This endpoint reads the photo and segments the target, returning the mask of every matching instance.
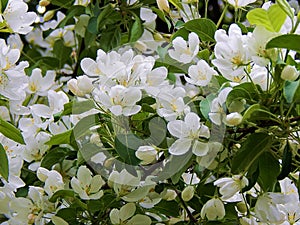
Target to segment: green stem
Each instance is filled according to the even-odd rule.
[[[216,28],[218,28],[221,24],[224,18],[227,11],[228,5],[229,4],[226,4],[220,17],[217,23]]]

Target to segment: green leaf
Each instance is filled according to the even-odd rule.
[[[1,6],[0,4],[0,9],[1,13],[3,13],[8,3],[8,0],[1,0],[0,2]]]
[[[61,115],[59,116],[75,114],[80,114],[84,112],[89,111],[91,109],[95,108],[95,105],[93,101],[92,100],[78,101],[74,100],[74,101],[69,102],[64,105],[64,109]]]
[[[6,121],[1,118],[0,119],[0,133],[1,133],[8,138],[12,140],[21,144],[25,144],[23,137],[19,129],[18,129],[10,123]]]
[[[157,180],[159,180],[159,181],[167,179],[171,177],[180,171],[181,171],[182,167],[183,169],[188,162],[189,164],[189,162],[193,155],[192,151],[188,151],[188,152],[182,155],[172,155],[170,156],[168,161],[165,166],[163,171],[158,175]]]
[[[285,146],[283,154],[282,163],[281,171],[277,178],[279,180],[281,180],[288,176],[292,169],[292,150],[288,141],[287,141]]]
[[[297,93],[297,89],[299,93],[300,89],[299,91],[300,87],[300,80],[292,82],[290,81],[285,81],[285,84],[283,90],[283,94],[288,103],[292,103],[295,99],[296,101],[295,94]]]
[[[71,149],[58,147],[48,151],[48,152],[44,157],[41,162],[41,167],[48,168],[46,169],[51,169],[51,168],[54,164],[62,162],[66,157],[67,156],[73,153],[74,151],[69,150]]]
[[[69,197],[74,198],[75,194],[73,190],[59,190],[57,191],[51,196],[49,200],[50,202],[55,203],[59,198],[64,199],[67,197]]]
[[[87,204],[88,210],[93,213],[100,211],[104,212],[109,208],[116,208],[120,207],[120,202],[116,200],[116,196],[113,194],[108,193],[104,193],[104,195],[98,200],[90,200]]]
[[[273,48],[282,48],[295,51],[300,52],[300,44],[299,46],[300,40],[300,35],[294,34],[287,34],[279,36],[278,36],[270,40],[266,45],[266,49]]]
[[[274,32],[279,32],[282,26],[285,21],[287,15],[286,14],[281,8],[278,4],[274,4],[267,10],[260,8],[256,8],[248,12],[247,16],[246,16],[250,24],[260,25],[264,26],[267,30]]]
[[[121,39],[121,31],[120,27],[116,26],[111,26],[111,27],[106,29],[102,31],[102,34],[99,42],[101,47],[104,51],[108,51],[114,48],[119,46]]]
[[[9,166],[8,159],[6,153],[6,152],[1,143],[0,144],[0,174],[6,181],[8,180],[9,172]]]
[[[93,16],[95,17],[91,17],[88,22],[87,29],[90,33],[95,34],[99,33],[98,32],[98,28],[97,19],[98,21],[97,17]]]
[[[210,111],[211,104],[213,100],[216,96],[215,94],[209,94],[205,99],[200,102],[200,109],[201,113],[207,121],[209,119],[209,115],[208,115]]]
[[[131,165],[137,165],[141,162],[140,161],[135,155],[135,152],[139,146],[143,145],[143,140],[138,138],[136,135],[132,134],[117,134],[116,138],[115,139],[115,149],[118,154],[121,158],[123,162],[128,164]]]
[[[209,41],[214,42],[214,35],[216,31],[216,26],[213,21],[209,20],[211,19],[200,18],[200,19],[191,20],[185,23],[184,27],[188,30],[192,32],[194,32],[200,37],[201,41]]]
[[[150,210],[156,213],[158,212],[165,215],[175,217],[179,216],[179,207],[177,202],[175,201],[170,201],[162,200]]]
[[[260,155],[259,160],[259,173],[258,182],[260,186],[265,191],[273,191],[275,183],[277,182],[277,177],[280,172],[280,168],[278,159],[277,159],[269,152],[264,152]]]
[[[241,148],[238,151],[234,157],[232,163],[232,172],[235,173],[239,173],[247,171],[250,167],[259,157],[262,153],[270,149],[272,144],[272,137],[267,134],[263,133],[255,133],[248,136],[248,138],[242,144]]]
[[[94,126],[99,124],[100,120],[99,115],[97,114],[93,115],[90,115],[83,118],[74,126],[73,131],[73,132],[75,139],[77,139],[81,137],[86,133],[89,132],[89,129]]]
[[[40,59],[36,62],[35,67],[38,67],[44,70],[53,70],[58,68],[59,64],[59,60],[57,58],[51,57],[39,57]]]
[[[227,107],[230,107],[231,103],[237,100],[241,100],[244,99],[249,103],[253,102],[253,103],[257,102],[259,93],[257,92],[252,83],[246,82],[248,83],[243,83],[234,87],[232,91],[229,93],[227,97],[226,102]],[[257,85],[255,86],[258,88],[259,88]]]
[[[57,216],[62,218],[67,222],[70,224],[78,225],[80,224],[77,220],[78,216],[77,215],[77,210],[79,209],[68,207],[70,208],[63,208],[58,211],[56,215]]]
[[[144,31],[143,25],[141,20],[140,18],[136,16],[135,19],[134,23],[133,23],[129,33],[129,42],[136,42],[142,35]]]
[[[294,14],[292,9],[288,2],[285,0],[276,0],[276,2],[285,13],[293,20],[294,20]]]
[[[73,4],[73,0],[51,0],[51,4],[54,5],[59,6],[63,8],[70,8]]]
[[[63,40],[57,40],[54,44],[53,49],[53,53],[59,61],[59,68],[62,68],[64,64],[70,61],[71,54],[72,50],[70,47],[66,47]]]
[[[46,142],[46,144],[51,146],[53,145],[66,144],[70,144],[71,137],[73,130],[68,130],[68,131],[61,133],[52,136],[49,141]]]
[[[73,17],[78,16],[79,16],[85,13],[85,7],[80,5],[73,5],[75,6],[71,6],[66,13],[66,17],[60,22],[59,26],[60,28],[64,28],[70,19],[73,19]]]
[[[243,121],[247,120],[251,118],[252,113],[261,108],[259,104],[253,104],[255,105],[251,105],[245,112],[243,116]]]
[[[80,37],[84,38],[85,34],[90,18],[88,15],[82,14],[84,15],[82,15],[78,18],[78,22],[75,25],[75,29],[76,35],[77,33]]]
[[[189,40],[188,39],[189,32],[186,28],[182,27],[173,34],[172,33],[171,40],[172,41],[177,37],[181,37],[185,40]]]

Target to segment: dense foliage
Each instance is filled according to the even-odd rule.
[[[282,0],[272,1],[238,0],[211,1],[147,0],[107,1],[93,0],[0,0],[0,224],[7,225],[42,224],[54,225],[79,224],[130,224],[134,225],[189,224],[300,224],[299,176],[300,140],[300,63],[297,56],[300,52],[299,2]]]

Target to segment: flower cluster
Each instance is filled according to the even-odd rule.
[[[154,3],[135,0],[119,1],[105,4],[101,1],[86,1],[40,0],[38,6],[35,1],[9,0],[0,2],[0,32],[4,34],[0,42],[0,225],[35,224],[65,225],[70,224],[211,224],[215,222],[225,224],[276,224],[281,225],[300,224],[299,176],[300,116],[300,63],[298,59],[300,35],[299,4],[295,1],[279,0],[275,3],[250,0],[218,1],[221,13],[216,25],[209,17],[212,5],[207,1],[176,1],[158,0]],[[166,32],[160,33],[157,21],[166,25]]]

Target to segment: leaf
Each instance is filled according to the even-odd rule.
[[[300,52],[300,44],[299,46],[300,40],[300,35],[294,34],[285,34],[276,37],[270,40],[266,45],[266,49],[273,48],[282,48],[295,51]]]
[[[292,9],[288,2],[285,0],[276,0],[276,2],[285,13],[293,20],[294,20],[294,14]]]
[[[0,119],[0,133],[1,133],[8,138],[12,140],[21,144],[25,144],[23,137],[19,129],[18,129],[10,123],[6,121],[1,118]]]
[[[136,16],[134,20],[135,20],[134,23],[133,23],[129,33],[129,42],[136,42],[142,35],[144,31],[143,25],[141,20],[140,18]]]
[[[44,157],[41,162],[41,167],[43,167],[47,169],[51,169],[51,168],[54,164],[62,162],[66,157],[67,156],[73,153],[74,151],[69,150],[71,149],[58,147],[48,151],[48,152]]]
[[[115,149],[119,156],[121,157],[122,161],[130,165],[137,165],[141,162],[140,161],[135,155],[135,152],[139,146],[143,145],[143,141],[133,134],[117,134],[117,135],[115,139]]]
[[[73,132],[73,130],[68,130],[68,131],[58,134],[52,136],[49,141],[46,142],[46,144],[51,146],[54,145],[65,144],[69,144],[71,139],[71,136]]]
[[[175,217],[179,216],[179,207],[177,202],[175,201],[170,201],[162,200],[150,210],[156,213],[158,212],[165,215]]]
[[[295,94],[297,93],[297,89],[299,92],[300,90],[298,90],[300,87],[300,80],[292,82],[290,81],[285,81],[285,84],[283,90],[283,94],[288,103],[292,103],[295,99],[296,101]]]
[[[53,49],[53,53],[59,61],[59,67],[62,68],[64,64],[71,60],[70,59],[70,58],[72,50],[70,47],[66,47],[64,44],[63,40],[57,40],[54,44]]]
[[[245,112],[243,116],[243,121],[247,121],[246,120],[251,118],[252,113],[261,108],[259,104],[253,104],[255,105],[251,105]]]
[[[1,143],[0,144],[0,175],[7,181],[8,179],[9,173],[9,169],[8,156],[7,158],[6,152]]]
[[[49,199],[50,202],[55,203],[59,198],[66,199],[64,198],[69,197],[74,198],[75,194],[73,190],[59,190],[55,192]]]
[[[282,163],[281,171],[277,178],[279,180],[281,180],[288,176],[292,169],[292,150],[288,141],[287,141],[285,146],[283,154]]]
[[[51,0],[51,4],[54,5],[59,6],[63,8],[70,8],[72,6],[73,2],[73,0]]]
[[[282,26],[285,21],[287,15],[286,14],[281,8],[278,4],[274,4],[267,10],[260,8],[256,8],[248,12],[247,16],[246,16],[251,25],[260,25],[264,26],[267,30],[274,32],[279,32]]]
[[[92,100],[78,101],[74,100],[74,101],[69,102],[64,105],[64,109],[61,115],[59,116],[75,114],[80,114],[90,110],[91,109],[95,108],[95,105],[93,101]]]
[[[105,212],[107,208],[116,208],[120,206],[120,202],[116,200],[116,196],[114,194],[106,193],[98,200],[90,200],[87,204],[88,210],[93,213],[100,211]]]
[[[91,17],[88,22],[87,29],[90,33],[95,34],[99,33],[98,32],[98,28],[97,19],[98,21],[97,17],[93,16],[95,17]]]
[[[136,189],[128,194],[122,197],[122,199],[126,201],[127,202],[136,202],[144,198],[148,193],[152,187],[151,185],[147,185],[147,186],[140,187]]]
[[[209,20],[211,19],[200,18],[200,19],[191,20],[185,23],[184,27],[188,30],[192,32],[194,32],[200,37],[201,41],[209,41],[214,42],[214,35],[216,31],[216,26],[213,21]]]
[[[172,41],[177,37],[181,37],[185,40],[189,40],[188,39],[189,32],[186,28],[182,27],[173,34],[172,33],[171,40]]]
[[[241,147],[236,154],[233,159],[232,164],[232,172],[237,174],[238,173],[247,171],[250,167],[258,158],[263,152],[269,150],[272,144],[272,137],[267,134],[263,133],[256,133],[249,135],[247,139],[243,142]]]
[[[60,22],[59,26],[60,28],[64,28],[69,20],[72,19],[73,19],[74,16],[79,16],[85,13],[85,7],[80,5],[74,5],[70,7],[66,13],[66,17]]]
[[[73,131],[74,137],[76,140],[81,137],[86,133],[89,132],[89,129],[94,126],[98,125],[100,121],[99,115],[97,114],[92,114],[94,115],[90,115],[83,118],[74,126]]]
[[[257,92],[253,85],[255,84],[249,83],[243,83],[234,87],[232,91],[228,94],[226,101],[226,106],[229,107],[233,101],[245,99],[249,103],[253,102],[253,103],[257,102],[259,93],[257,93]],[[258,88],[258,85],[255,86]]]
[[[57,58],[51,57],[38,57],[41,59],[36,62],[35,66],[41,68],[45,70],[52,70],[57,69],[59,64],[59,60]]]
[[[70,208],[63,208],[58,211],[56,215],[57,216],[62,218],[67,222],[70,224],[75,225],[75,224],[77,225],[79,224],[77,220],[78,216],[77,215],[77,210],[78,209],[74,208],[68,207]]]
[[[6,8],[7,4],[8,4],[8,0],[1,0],[0,2],[1,6],[0,4],[0,10],[2,14]]]
[[[106,29],[102,31],[102,34],[99,42],[101,47],[104,51],[108,51],[116,47],[120,44],[121,36],[121,31],[120,27],[116,26],[111,26],[111,27]]]
[[[273,191],[275,183],[277,182],[277,177],[280,172],[279,161],[269,152],[263,152],[259,158],[259,173],[258,182],[260,186],[265,191]]]
[[[209,116],[211,104],[213,100],[216,96],[215,94],[209,94],[205,99],[200,102],[200,109],[201,113],[207,121],[209,118]]]
[[[163,170],[158,176],[156,180],[160,181],[163,180],[167,179],[171,177],[181,170],[190,160],[193,155],[192,151],[189,151],[183,155],[178,155],[180,156],[175,155],[171,155],[168,160]]]

